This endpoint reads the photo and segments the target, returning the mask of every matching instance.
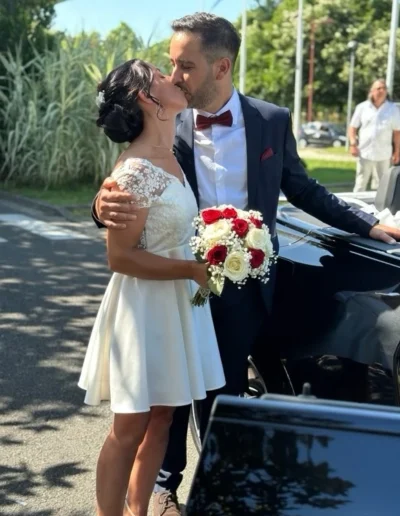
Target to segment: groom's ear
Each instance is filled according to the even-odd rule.
[[[229,58],[225,57],[220,59],[216,62],[217,69],[216,74],[216,79],[218,80],[222,80],[225,76],[231,72],[232,68],[232,64]]]

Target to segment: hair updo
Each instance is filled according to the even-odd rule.
[[[137,138],[142,132],[144,119],[142,111],[138,102],[138,94],[141,90],[148,98],[150,98],[159,106],[159,101],[150,95],[150,90],[153,80],[153,70],[149,64],[144,61],[137,59],[132,59],[119,66],[110,72],[106,78],[99,84],[97,90],[99,94],[99,117],[96,122],[97,126],[102,128],[108,138],[117,143],[131,142]]]

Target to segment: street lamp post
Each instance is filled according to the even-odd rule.
[[[309,50],[309,66],[308,89],[308,100],[307,117],[307,121],[310,122],[313,120],[313,93],[314,71],[315,49],[315,33],[316,25],[313,20],[311,23],[310,37]]]
[[[246,10],[247,4],[246,0],[243,0],[242,24],[241,33],[241,39],[240,58],[239,81],[239,90],[244,96],[245,92],[246,67],[247,52],[246,43],[247,21],[247,15]]]
[[[293,130],[296,140],[299,138],[301,122],[301,110],[302,88],[302,78],[303,56],[303,0],[298,0],[297,29],[296,57],[295,80],[294,105]]]
[[[347,48],[349,49],[350,53],[349,79],[348,92],[347,116],[346,131],[346,151],[349,147],[349,141],[348,132],[350,124],[352,112],[352,104],[353,90],[354,76],[355,54],[358,45],[357,41],[353,41],[348,42]]]
[[[386,82],[388,91],[391,96],[393,93],[394,75],[396,63],[396,40],[397,30],[399,23],[399,0],[393,0],[392,6],[391,23],[388,58],[387,71]]]

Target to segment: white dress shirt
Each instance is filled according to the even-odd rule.
[[[195,167],[198,186],[200,209],[223,204],[231,204],[239,209],[247,209],[248,203],[247,178],[247,162],[246,139],[243,113],[238,93],[235,89],[228,103],[215,114],[208,113],[203,111],[193,110],[194,122],[194,149]],[[233,122],[231,127],[214,124],[203,130],[196,130],[196,118],[198,113],[206,117],[218,115],[228,110],[232,112]]]
[[[356,106],[355,111],[350,124],[351,127],[359,128],[359,144],[358,146],[361,158],[373,161],[381,161],[390,159],[393,152],[392,145],[393,131],[400,131],[400,111],[394,103],[386,101],[378,108],[369,100],[368,100]]]

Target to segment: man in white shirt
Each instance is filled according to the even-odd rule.
[[[351,207],[330,193],[316,181],[308,177],[297,154],[289,110],[260,100],[240,95],[233,86],[232,74],[240,45],[240,38],[232,24],[225,19],[206,13],[197,13],[174,21],[172,27],[174,32],[170,47],[170,55],[173,68],[171,80],[185,92],[189,108],[180,115],[177,125],[174,152],[194,193],[200,209],[224,203],[231,204],[238,208],[259,210],[270,231],[275,252],[279,247],[276,231],[276,217],[280,191],[295,205],[328,224],[352,233],[357,233],[391,243],[400,238],[400,231],[380,226],[374,217]],[[266,286],[257,281],[249,282],[240,291],[233,283],[227,282],[221,297],[213,296],[210,300],[213,319],[227,385],[221,392],[236,395],[243,393],[247,385],[247,358],[257,341],[265,342],[267,347],[266,326],[271,308],[276,272],[274,266]],[[186,441],[190,407],[179,407],[175,410],[166,456],[156,484],[153,511],[154,516],[177,516],[181,514],[176,493],[186,466]],[[93,207],[93,215],[99,226],[116,230],[125,228],[123,222],[134,218],[134,198],[127,193],[108,190],[116,184],[108,181],[103,186]],[[221,391],[213,391],[201,404],[201,432],[203,436],[214,397]]]
[[[368,100],[358,104],[353,115],[348,132],[351,154],[358,158],[354,192],[366,191],[370,180],[372,190],[378,188],[379,182],[383,175],[389,171],[391,163],[396,164],[400,162],[400,111],[397,106],[388,100],[386,82],[382,79],[375,80],[370,89]]]

